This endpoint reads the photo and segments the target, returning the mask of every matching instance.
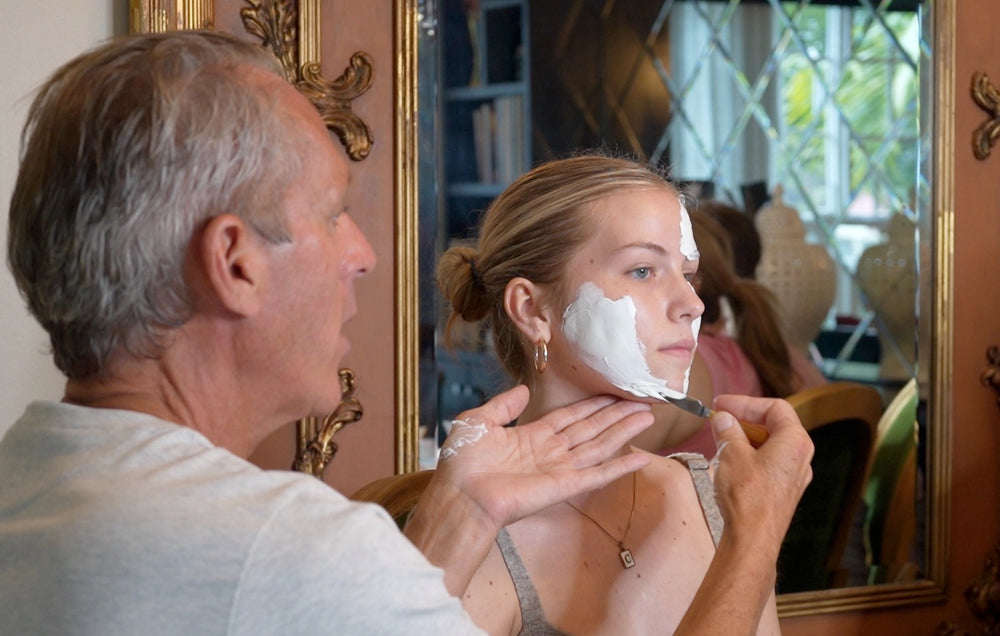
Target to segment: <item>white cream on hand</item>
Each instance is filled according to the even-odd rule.
[[[448,435],[440,451],[440,459],[445,460],[458,454],[460,447],[473,445],[489,432],[485,423],[473,418],[467,419],[451,420]]]

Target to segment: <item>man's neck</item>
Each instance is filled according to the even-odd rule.
[[[157,359],[117,356],[102,376],[68,380],[63,401],[87,407],[130,410],[147,414],[199,431],[215,444],[246,458],[263,438],[253,435],[259,429],[252,424],[252,405],[225,397],[239,394],[230,387],[220,386],[219,379],[227,375],[213,372],[210,356],[205,356],[202,365],[176,364],[174,350]],[[177,369],[184,369],[186,373],[178,373]],[[234,419],[245,423],[234,423]]]

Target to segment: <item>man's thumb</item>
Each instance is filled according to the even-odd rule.
[[[747,443],[747,438],[733,415],[723,411],[715,411],[710,418],[714,438],[718,450],[723,444],[740,440]]]

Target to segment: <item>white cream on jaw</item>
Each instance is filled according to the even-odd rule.
[[[576,299],[564,311],[562,329],[567,340],[577,348],[583,361],[603,376],[616,387],[640,397],[659,397],[662,392],[673,397],[682,397],[685,395],[668,387],[665,381],[652,375],[645,358],[643,345],[639,338],[635,321],[636,310],[634,302],[628,295],[614,301],[605,297],[602,290],[594,283],[588,282],[581,286]]]

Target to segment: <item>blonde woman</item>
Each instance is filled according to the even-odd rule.
[[[519,179],[494,201],[482,220],[477,248],[456,247],[443,254],[437,277],[457,319],[488,321],[498,356],[511,378],[528,385],[532,394],[521,418],[526,421],[587,396],[609,393],[624,398],[651,401],[658,393],[685,392],[704,306],[691,284],[698,276],[699,256],[682,198],[664,177],[630,160],[595,156],[581,156],[542,165]],[[722,519],[735,509],[770,499],[774,493],[746,498],[730,489],[737,487],[735,468],[720,466],[714,493],[707,462],[698,455],[654,459],[646,467],[603,488],[542,510],[503,529],[462,599],[471,616],[491,634],[662,634],[696,625],[723,633],[779,633],[773,594],[774,561],[794,505],[767,512],[723,531]],[[744,419],[782,421],[760,452],[782,448],[798,453],[809,444],[788,405],[779,401],[728,397],[716,405]],[[808,466],[798,466],[785,494],[796,500],[809,477]],[[762,529],[767,547],[752,556],[736,547]],[[743,442],[726,451],[726,461],[761,459]],[[719,414],[716,424],[736,428],[730,414]],[[750,592],[741,598],[734,589],[737,578]],[[708,613],[721,623],[701,623]]]

